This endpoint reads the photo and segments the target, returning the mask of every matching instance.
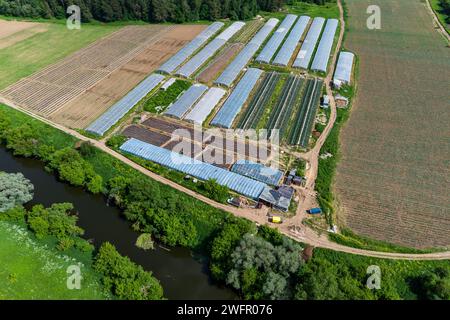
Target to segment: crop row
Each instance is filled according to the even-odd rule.
[[[319,102],[323,81],[318,79],[310,79],[307,83],[305,93],[301,105],[296,114],[294,120],[294,124],[291,130],[289,137],[289,144],[294,145],[298,145],[305,147],[308,145],[309,139],[317,109]]]
[[[304,82],[303,78],[297,76],[291,75],[286,82],[284,86],[281,94],[270,116],[267,126],[268,133],[271,137],[273,129],[278,129],[280,138],[282,138],[284,135],[288,126],[291,115],[296,104]]]
[[[273,94],[276,86],[281,76],[278,72],[272,72],[270,73],[266,73],[262,82],[253,98],[245,112],[241,118],[237,127],[241,129],[255,129],[264,111],[266,105],[269,100]]]

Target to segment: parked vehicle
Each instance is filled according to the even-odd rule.
[[[279,224],[283,223],[282,217],[278,216],[272,216],[270,217],[269,218],[269,222],[276,223],[274,224]]]
[[[312,208],[306,211],[308,212],[306,213],[311,214],[321,214],[322,212],[321,208]]]

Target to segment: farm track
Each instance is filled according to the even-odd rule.
[[[307,173],[307,183],[305,191],[301,193],[304,200],[299,206],[297,210],[297,215],[293,218],[288,220],[285,224],[276,226],[283,234],[294,239],[314,246],[347,253],[386,259],[419,260],[450,260],[450,252],[442,252],[426,254],[409,254],[378,252],[353,248],[345,246],[332,242],[325,236],[320,236],[315,232],[308,228],[302,225],[305,209],[316,204],[314,186],[317,175],[318,165],[318,157],[322,146],[329,134],[333,126],[336,119],[336,105],[331,91],[330,83],[336,62],[337,54],[340,49],[343,38],[345,27],[345,22],[343,16],[343,11],[341,0],[337,0],[340,12],[341,31],[339,37],[337,47],[330,64],[330,70],[325,81],[327,93],[330,97],[330,106],[331,112],[329,122],[313,148],[306,154],[302,154],[302,157],[307,159],[310,163],[310,168]],[[103,141],[99,141],[88,138],[75,131],[33,113],[21,107],[6,99],[0,97],[0,102],[10,106],[11,107],[73,136],[82,141],[88,141],[100,149],[152,179],[162,183],[193,197],[218,209],[227,211],[239,217],[245,218],[261,224],[266,224],[267,220],[267,210],[241,209],[218,203],[191,190],[183,187],[169,180],[149,171],[120,154],[108,148]]]

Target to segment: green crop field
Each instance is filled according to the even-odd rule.
[[[96,299],[105,299],[106,297],[95,273],[87,266],[81,265],[80,269],[82,277],[81,286],[80,290],[69,290],[66,283],[68,275],[66,272],[69,266],[78,264],[78,261],[52,249],[37,241],[23,228],[9,223],[0,221],[0,299]]]
[[[450,246],[450,200],[448,196],[448,183],[450,179],[450,149],[448,124],[450,64],[450,52],[444,39],[434,28],[432,18],[423,1],[419,0],[345,0],[348,10],[348,29],[345,47],[359,56],[359,72],[358,87],[350,117],[341,134],[341,155],[337,170],[335,187],[340,209],[338,216],[340,222],[350,228],[357,234],[400,245],[423,249]],[[366,26],[366,9],[368,5],[379,5],[382,13],[381,30],[369,30]]]
[[[121,26],[115,25],[95,25],[83,24],[81,30],[68,30],[65,24],[57,23],[47,23],[42,25],[46,28],[45,32],[35,34],[31,37],[0,50],[0,90],[22,78],[28,76],[57,61],[101,38],[121,28]]]

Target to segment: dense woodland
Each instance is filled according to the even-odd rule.
[[[0,0],[0,15],[36,18],[66,18],[66,8],[74,3],[81,8],[82,20],[86,22],[92,20],[97,20],[105,22],[128,20],[140,20],[148,22],[174,22],[178,23],[201,20],[213,20],[227,18],[235,20],[253,18],[259,10],[268,11],[277,11],[285,5],[293,2],[296,0],[60,0]],[[331,0],[301,0],[299,1],[322,4]]]

